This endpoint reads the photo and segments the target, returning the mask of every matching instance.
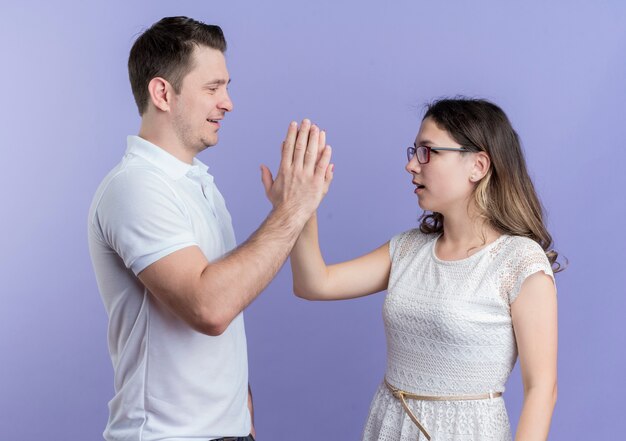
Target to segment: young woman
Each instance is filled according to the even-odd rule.
[[[367,441],[424,440],[511,440],[511,431],[501,392],[519,354],[524,390],[524,402],[515,440],[546,440],[557,393],[557,305],[553,269],[558,272],[557,252],[551,249],[552,239],[543,222],[541,206],[528,173],[518,137],[502,109],[487,101],[470,99],[444,99],[429,105],[413,146],[408,148],[408,170],[419,205],[424,211],[419,228],[404,232],[370,253],[353,260],[334,265],[326,265],[319,250],[316,216],[307,223],[291,254],[295,295],[310,300],[344,300],[388,290],[383,309],[387,341],[387,367],[384,379],[374,397],[362,439]]]

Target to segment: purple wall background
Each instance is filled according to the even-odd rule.
[[[548,221],[558,249],[572,260],[570,268],[558,277],[560,309],[559,397],[550,440],[615,439],[622,432],[625,352],[622,344],[626,278],[623,267],[626,239],[623,226],[626,215],[623,130],[626,93],[626,5],[622,2],[525,2],[515,5],[492,2],[345,2],[186,2],[177,6],[166,2],[4,2],[0,5],[2,58],[1,161],[2,300],[0,315],[0,438],[8,440],[99,440],[108,415],[106,404],[112,393],[112,370],[105,339],[107,321],[93,276],[86,243],[86,213],[97,183],[124,153],[126,135],[137,132],[139,123],[126,74],[126,57],[136,34],[162,16],[183,14],[223,26],[229,42],[228,58],[235,111],[226,118],[219,146],[200,155],[210,166],[233,214],[238,239],[243,242],[269,211],[259,179],[259,163],[277,167],[281,139],[289,120],[310,117],[328,131],[336,166],[334,186],[320,209],[322,247],[329,262],[350,258],[376,247],[395,234],[416,225],[418,209],[404,165],[404,150],[418,131],[421,104],[437,96],[460,94],[490,98],[504,107],[522,138],[532,174],[548,213]],[[372,394],[385,369],[385,343],[380,310],[384,294],[347,302],[319,304],[300,301],[291,294],[289,268],[285,269],[246,313],[251,375],[260,440],[359,439]],[[516,369],[505,397],[514,426],[521,407],[522,387]]]

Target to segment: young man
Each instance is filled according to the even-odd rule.
[[[292,122],[283,145],[281,162],[276,181],[265,167],[262,172],[263,183],[275,206],[264,222],[249,239],[237,248],[229,213],[205,165],[194,157],[201,151],[216,144],[222,118],[234,107],[227,92],[229,77],[223,53],[227,46],[220,28],[183,17],[162,18],[138,38],[131,49],[128,66],[131,85],[142,120],[139,136],[128,136],[128,147],[122,161],[107,175],[96,192],[89,214],[89,247],[99,289],[110,320],[108,335],[109,347],[115,373],[115,395],[110,402],[110,418],[103,436],[108,440],[172,440],[253,439],[252,408],[249,395],[246,342],[242,312],[267,285],[285,261],[302,228],[318,206],[332,179],[331,152],[325,144],[325,134],[306,119],[299,128]]]

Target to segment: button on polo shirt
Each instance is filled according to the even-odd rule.
[[[218,259],[236,246],[231,217],[206,165],[195,158],[192,165],[180,161],[161,148],[137,136],[129,136],[126,153],[122,160],[104,179],[96,192],[89,213],[88,231],[90,252],[100,292],[109,317],[108,342],[115,375],[115,395],[109,404],[110,416],[104,435],[107,440],[206,440],[227,436],[246,436],[250,430],[250,417],[247,405],[247,354],[243,315],[237,316],[222,335],[213,337],[195,331],[154,298],[137,278],[138,274],[157,260],[183,248],[197,245],[209,261]]]

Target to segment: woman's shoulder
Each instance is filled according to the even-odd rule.
[[[431,241],[436,239],[440,234],[430,234],[424,233],[418,228],[414,228],[395,235],[390,241],[390,255],[393,260],[405,256],[407,253],[418,250]]]
[[[419,227],[417,228],[410,229],[395,235],[392,239],[393,240],[413,242],[427,242],[434,239],[440,235],[437,233],[430,233],[432,234],[422,232]]]
[[[506,235],[499,248],[500,253],[508,257],[543,256],[547,261],[547,257],[544,250],[538,242],[528,237],[512,235]]]
[[[531,269],[538,270],[542,270],[548,274],[552,275],[551,265],[545,251],[537,241],[527,237],[510,235],[506,237],[494,251],[495,256],[503,265],[507,272],[520,272],[525,273]]]
[[[538,272],[542,272],[549,276],[554,282],[554,274],[549,259],[540,244],[531,238],[519,236],[507,236],[503,242],[503,246],[498,256],[500,258],[498,276],[500,283],[502,295],[507,299],[509,306],[516,299],[520,291],[522,284],[527,277]]]

